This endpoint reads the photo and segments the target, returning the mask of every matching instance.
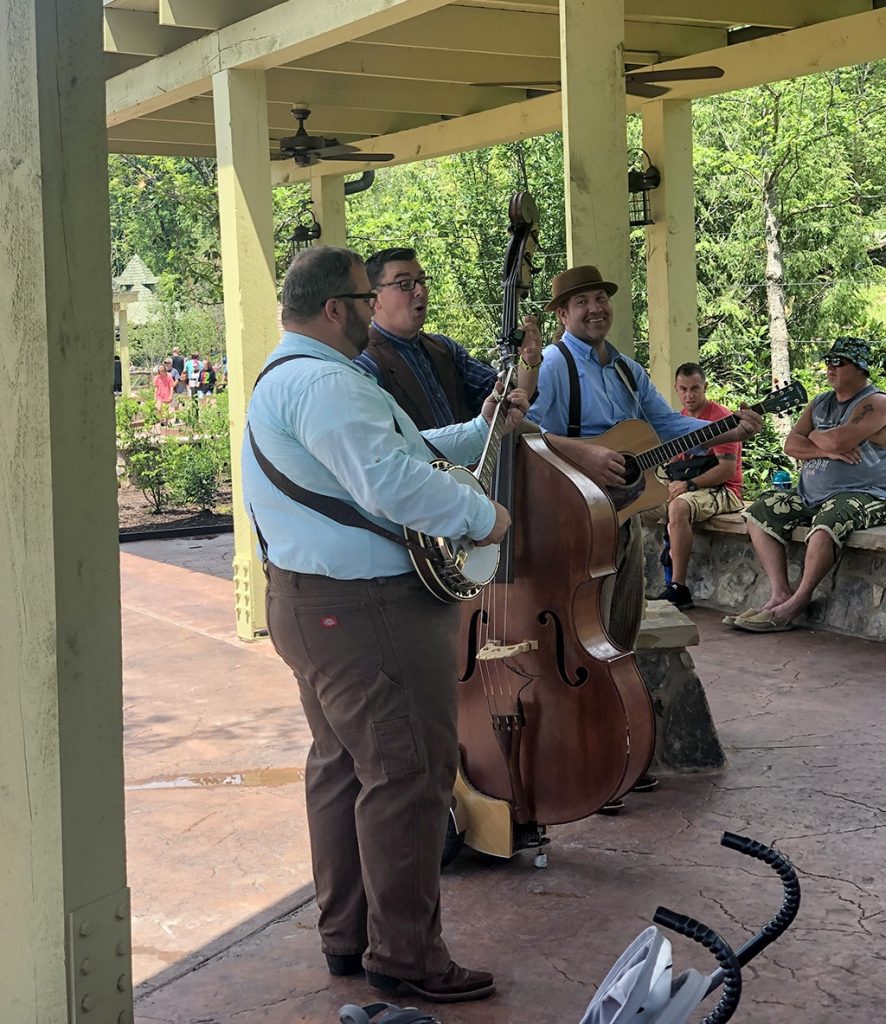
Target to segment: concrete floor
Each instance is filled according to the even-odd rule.
[[[723,627],[716,612],[692,611],[703,639],[692,652],[730,762],[715,774],[666,777],[658,793],[632,796],[624,813],[555,828],[546,871],[536,870],[529,853],[493,866],[467,851],[443,875],[444,932],[458,961],[495,972],[500,991],[484,1003],[429,1008],[445,1024],[573,1024],[616,957],[661,904],[703,920],[738,947],[774,912],[781,899],[780,883],[766,867],[718,846],[724,828],[777,844],[802,874],[803,901],[796,924],[745,970],[745,993],[734,1020],[758,1024],[868,1024],[886,1017],[886,848],[881,837],[886,820],[882,790],[886,752],[881,725],[886,719],[886,651],[881,644],[805,631],[754,637]],[[128,841],[137,1024],[335,1024],[342,1003],[373,1001],[362,980],[329,978],[316,939],[301,773],[309,741],[291,677],[266,641],[244,645],[234,635],[230,536],[212,540],[145,542],[122,547]],[[674,937],[675,969],[711,969],[700,947]]]

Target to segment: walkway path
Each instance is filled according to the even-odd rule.
[[[886,850],[881,780],[886,772],[886,650],[882,645],[804,631],[768,636],[741,635],[722,626],[714,613],[698,611],[702,643],[692,651],[730,761],[720,773],[666,778],[657,794],[631,797],[626,813],[555,828],[547,871],[536,871],[529,855],[492,867],[467,852],[444,875],[444,920],[453,952],[465,963],[495,970],[501,991],[486,1003],[437,1008],[447,1024],[573,1024],[618,953],[663,904],[704,920],[740,946],[778,904],[780,887],[765,867],[718,847],[724,828],[777,844],[802,872],[803,902],[796,926],[747,970],[745,996],[734,1020],[757,1024],[866,1024],[883,1019],[886,1000]],[[289,673],[264,640],[248,646],[234,637],[229,537],[210,541],[148,542],[123,548],[128,839],[138,1024],[335,1024],[340,1004],[372,998],[364,984],[327,975],[315,936],[300,771],[309,740]],[[675,938],[675,966],[708,969],[695,946]]]

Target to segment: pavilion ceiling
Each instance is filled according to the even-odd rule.
[[[309,132],[349,142],[368,141],[366,149],[396,151],[398,161],[432,149],[466,148],[465,137],[495,140],[502,107],[511,107],[506,122],[519,121],[517,136],[558,127],[559,95],[483,82],[556,82],[560,77],[558,1],[546,0],[302,0],[104,0],[105,40],[108,81],[108,133],[111,152],[213,156],[215,151],[211,77],[214,72],[239,67],[266,70],[270,148],[296,128],[289,109],[297,102],[310,106]],[[689,98],[854,62],[862,51],[886,57],[886,24],[875,11],[884,0],[625,0],[625,62],[627,66],[718,64],[727,71],[722,81],[681,82],[669,95]],[[878,19],[864,25],[880,39],[846,47],[847,60],[836,54],[791,59],[791,38],[820,39],[822,47],[838,45],[843,25],[857,25],[858,16]],[[454,129],[451,122],[465,118],[466,135]],[[751,49],[757,56],[750,64],[741,57]],[[292,166],[291,181],[305,174]],[[643,101],[629,97],[630,110]],[[778,73],[782,53],[785,73]]]

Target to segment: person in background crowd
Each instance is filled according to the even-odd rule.
[[[199,375],[199,393],[200,399],[203,404],[213,404],[215,400],[214,395],[217,383],[217,374],[211,359],[207,358]]]
[[[174,381],[165,362],[157,366],[153,382],[155,401],[155,408],[161,417],[161,423],[166,424],[167,414],[173,405],[174,397]]]
[[[196,400],[199,396],[200,387],[199,380],[200,373],[203,368],[203,364],[197,352],[192,352],[190,356],[185,362],[184,374],[187,384],[187,388],[192,399]]]

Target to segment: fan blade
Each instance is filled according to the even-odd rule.
[[[666,88],[659,86],[628,80],[626,83],[626,91],[628,94],[645,98],[655,98],[665,94],[670,90]]]
[[[389,153],[365,153],[351,147],[354,151],[351,153],[335,153],[331,154],[321,151],[316,154],[317,158],[323,160],[361,162],[385,162],[393,159],[395,154]]]
[[[558,91],[561,87],[561,83],[558,79],[557,81],[510,81],[488,82],[480,82],[468,83],[472,87],[487,87],[506,88],[511,87],[525,89]]]
[[[670,69],[645,71],[641,70],[627,72],[625,76],[629,81],[646,83],[659,82],[722,78],[725,70],[716,66],[697,66],[680,69]]]
[[[349,144],[343,144],[336,141],[335,145],[317,148],[313,152],[318,156],[325,158],[329,156],[348,155],[352,153],[358,152],[357,148]]]

